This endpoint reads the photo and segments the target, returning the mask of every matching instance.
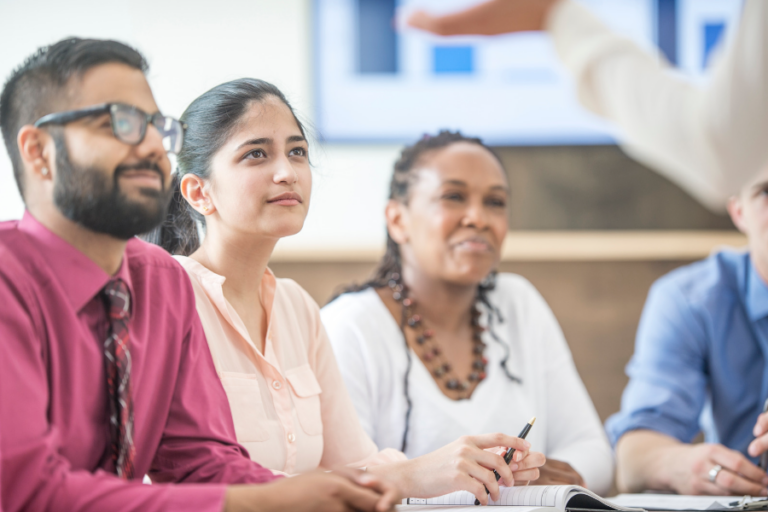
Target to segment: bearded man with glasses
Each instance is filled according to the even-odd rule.
[[[0,126],[26,210],[22,220],[0,223],[0,418],[3,434],[0,444],[0,501],[5,512],[29,511],[303,510],[390,509],[397,495],[393,488],[368,476],[317,473],[282,480],[250,460],[246,451],[237,443],[228,402],[215,370],[195,307],[193,291],[185,271],[163,250],[135,238],[163,221],[172,192],[169,153],[182,148],[184,127],[178,120],[160,114],[145,76],[147,64],[138,52],[119,42],[70,38],[39,50],[9,77],[0,96]],[[159,484],[140,485],[144,474]]]

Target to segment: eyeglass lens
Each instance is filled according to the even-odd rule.
[[[167,152],[177,154],[181,149],[183,141],[183,130],[180,121],[173,118],[159,115],[156,115],[153,119],[153,123],[163,137],[163,145]]]
[[[140,143],[143,139],[146,129],[146,122],[145,115],[137,109],[125,106],[115,105],[111,110],[113,132],[118,139],[129,144],[135,145]]]
[[[134,107],[116,104],[111,110],[113,132],[118,139],[133,145],[139,144],[144,138],[147,127],[147,115],[142,111]],[[161,134],[164,148],[167,152],[177,154],[181,149],[183,141],[183,130],[179,120],[159,114],[155,114],[150,121]]]

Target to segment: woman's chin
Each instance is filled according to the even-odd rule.
[[[279,239],[292,236],[298,234],[302,230],[303,226],[303,218],[301,223],[285,223],[278,225],[274,226],[269,230],[269,234],[270,238],[275,238]]]
[[[461,258],[453,267],[452,271],[448,271],[451,276],[451,280],[464,285],[475,284],[480,284],[498,265],[498,258],[484,258]]]
[[[483,282],[492,271],[492,268],[485,268],[480,269],[464,270],[453,273],[450,276],[447,280],[455,285],[464,286],[476,286]]]

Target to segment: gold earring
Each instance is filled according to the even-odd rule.
[[[203,211],[206,211],[206,213],[209,209],[206,205],[204,208],[203,206]]]

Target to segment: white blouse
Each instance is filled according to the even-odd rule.
[[[495,291],[489,294],[490,302],[500,310],[504,323],[494,322],[494,330],[504,345],[494,341],[487,330],[483,335],[488,360],[487,375],[468,400],[454,401],[445,396],[417,355],[411,350],[412,366],[408,381],[412,409],[405,453],[410,459],[431,452],[465,435],[499,432],[516,435],[533,415],[537,420],[528,437],[534,449],[554,459],[565,461],[581,474],[589,488],[598,493],[608,493],[613,479],[613,456],[598,416],[576,369],[566,342],[555,317],[542,297],[528,281],[514,274],[499,274]],[[374,289],[345,294],[323,308],[321,314],[341,371],[364,428],[380,449],[389,448],[400,450],[405,426],[406,401],[404,384],[407,362],[405,343],[399,326]],[[510,350],[507,368],[512,375],[521,379],[522,385],[506,377],[500,365],[505,353],[505,346]],[[487,325],[488,315],[484,311],[480,325]]]

